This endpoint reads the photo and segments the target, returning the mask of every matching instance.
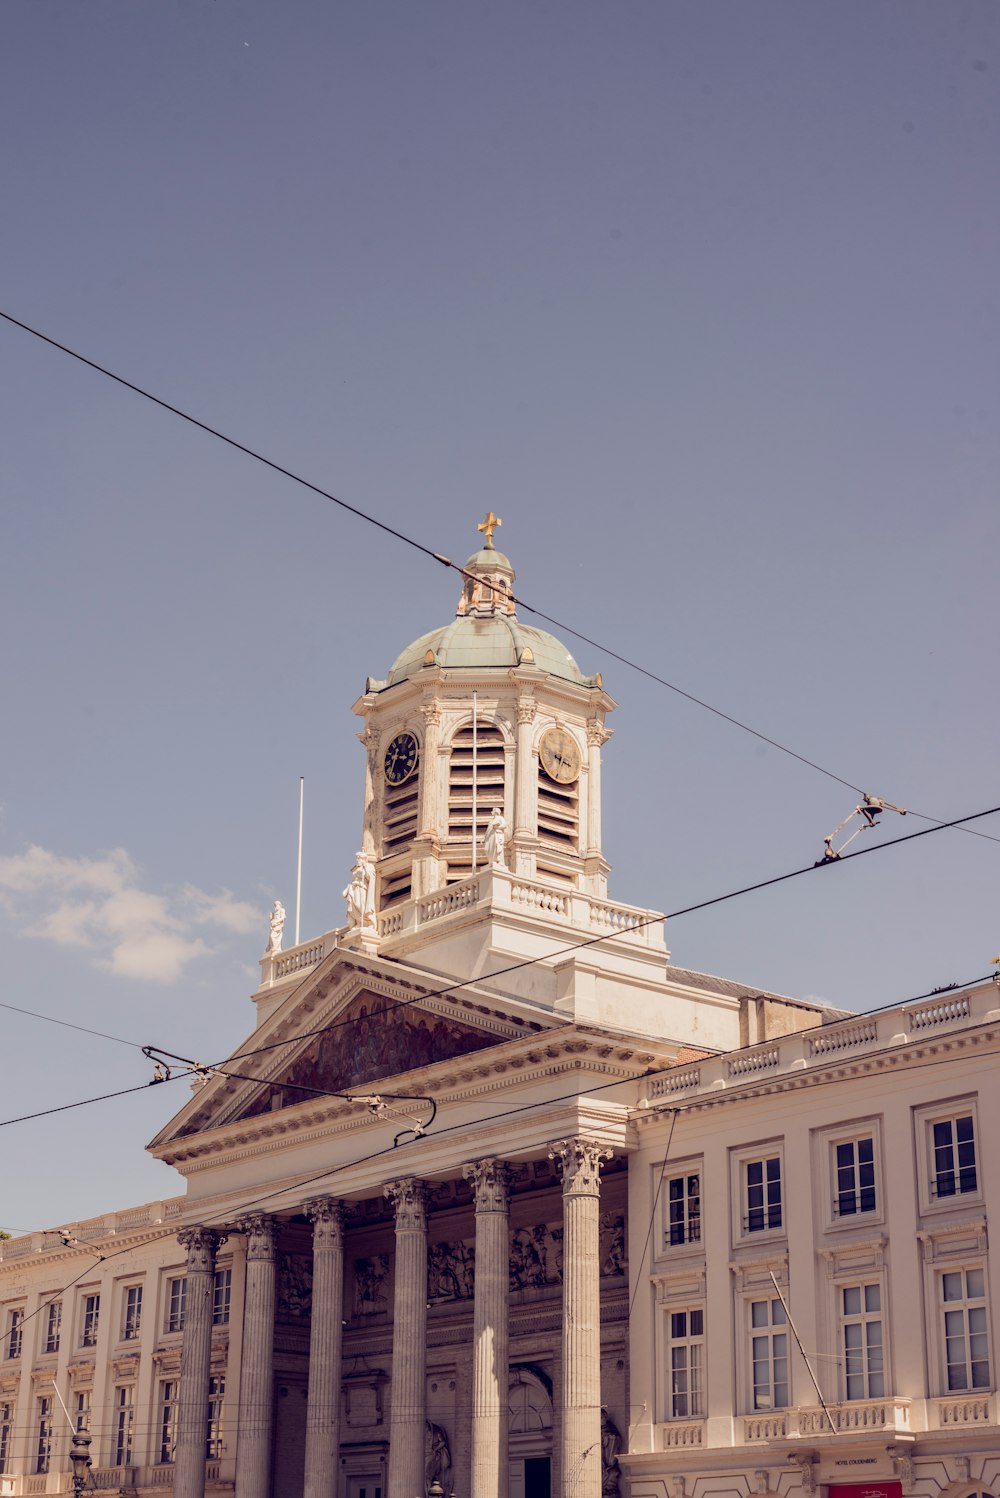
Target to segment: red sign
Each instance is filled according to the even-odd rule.
[[[902,1498],[902,1486],[900,1481],[872,1479],[868,1482],[840,1483],[832,1483],[828,1485],[828,1498]]]

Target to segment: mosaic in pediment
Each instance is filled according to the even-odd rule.
[[[319,1092],[351,1092],[379,1079],[399,1075],[440,1061],[454,1059],[500,1043],[499,1037],[449,1019],[437,1017],[415,1006],[404,1008],[368,991],[361,994],[294,1061],[283,1076],[262,1087],[238,1117],[249,1118],[309,1100],[309,1088]]]

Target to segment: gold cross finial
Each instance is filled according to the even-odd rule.
[[[502,525],[503,521],[491,511],[489,511],[484,521],[477,526],[478,531],[485,533],[485,547],[488,549],[493,549],[493,532],[496,526]]]

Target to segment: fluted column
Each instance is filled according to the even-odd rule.
[[[611,736],[611,732],[598,719],[592,719],[587,722],[588,765],[586,853],[592,855],[601,854],[601,748]]]
[[[388,1498],[417,1498],[425,1492],[424,1466],[426,1407],[427,1249],[426,1186],[410,1176],[386,1184],[383,1191],[395,1206],[395,1290],[394,1294]]]
[[[271,1482],[274,1382],[273,1356],[276,1291],[276,1243],[278,1228],[276,1220],[262,1213],[251,1213],[237,1222],[236,1228],[247,1237],[246,1283],[235,1488],[241,1498],[268,1498]]]
[[[495,1157],[464,1165],[463,1176],[473,1183],[475,1195],[475,1263],[472,1413],[472,1463],[471,1498],[505,1498],[507,1491],[508,1361],[509,1165]]]
[[[438,803],[439,748],[440,740],[441,709],[437,702],[429,702],[421,708],[424,726],[420,787],[421,804],[420,835],[438,840],[444,831],[439,824]]]
[[[599,1182],[600,1162],[613,1152],[588,1139],[574,1138],[561,1141],[550,1149],[550,1157],[561,1161],[563,1180],[563,1368],[561,1440],[561,1467],[563,1491],[577,1498],[600,1498],[602,1478],[601,1444]]]
[[[335,1199],[324,1197],[305,1202],[304,1211],[313,1223],[313,1275],[303,1498],[334,1498],[338,1488],[342,1367],[343,1291],[343,1205]]]
[[[204,1498],[208,1401],[216,1253],[227,1234],[200,1226],[191,1226],[178,1233],[178,1240],[187,1250],[184,1327],[182,1344],[173,1491],[177,1498]]]

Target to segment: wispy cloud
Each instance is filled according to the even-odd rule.
[[[212,931],[226,936],[250,934],[265,927],[265,917],[250,903],[238,899],[226,888],[213,894],[190,884],[161,893],[142,888],[139,870],[126,850],[118,848],[89,857],[66,856],[38,846],[30,846],[21,854],[0,856],[0,905],[25,936],[88,950],[95,966],[133,980],[168,983],[175,981],[192,961],[213,952]]]

